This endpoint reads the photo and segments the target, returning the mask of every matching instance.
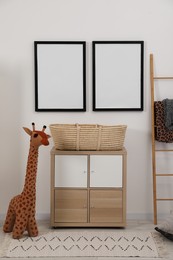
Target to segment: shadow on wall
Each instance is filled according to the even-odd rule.
[[[20,168],[21,164],[20,159],[21,150],[20,141],[20,136],[19,129],[21,125],[20,123],[21,115],[21,85],[20,74],[15,67],[11,68],[5,64],[0,64],[0,84],[1,88],[0,99],[0,115],[1,129],[0,127],[1,139],[0,152],[1,156],[0,171],[0,214],[6,212],[9,201],[18,191],[20,183]]]

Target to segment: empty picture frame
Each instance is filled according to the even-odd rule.
[[[86,64],[85,66],[86,58],[86,43],[82,41],[35,41],[34,44],[35,66],[35,111],[86,111]]]
[[[93,53],[93,111],[113,111],[117,110],[122,111],[142,111],[143,109],[143,51],[144,41],[92,41]]]

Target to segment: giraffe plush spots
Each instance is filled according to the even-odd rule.
[[[14,197],[10,202],[5,222],[3,228],[4,232],[13,232],[12,234],[13,238],[17,239],[21,237],[26,230],[29,236],[34,237],[38,235],[38,230],[35,218],[36,191],[36,178],[37,172],[38,154],[38,150],[41,145],[47,146],[49,143],[48,139],[51,137],[45,133],[46,126],[43,126],[42,131],[35,130],[35,124],[32,122],[33,130],[24,127],[25,132],[30,136],[30,146],[28,158],[26,171],[25,182],[23,190],[21,194]]]

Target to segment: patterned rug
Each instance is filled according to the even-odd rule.
[[[160,257],[159,251],[160,245],[157,234],[149,232],[144,232],[138,231],[134,232],[126,231],[125,232],[119,231],[93,231],[89,230],[85,231],[71,231],[55,231],[43,234],[35,238],[31,238],[26,236],[21,239],[17,240],[11,239],[10,233],[6,235],[6,243],[8,239],[8,245],[5,257],[45,257],[68,256],[93,256],[126,257],[144,257],[149,258],[156,257]]]

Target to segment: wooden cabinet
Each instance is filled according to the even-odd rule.
[[[126,223],[126,150],[116,151],[60,151],[53,148],[51,151],[51,226],[57,227],[68,226],[93,226],[97,227],[101,226],[124,227]]]

